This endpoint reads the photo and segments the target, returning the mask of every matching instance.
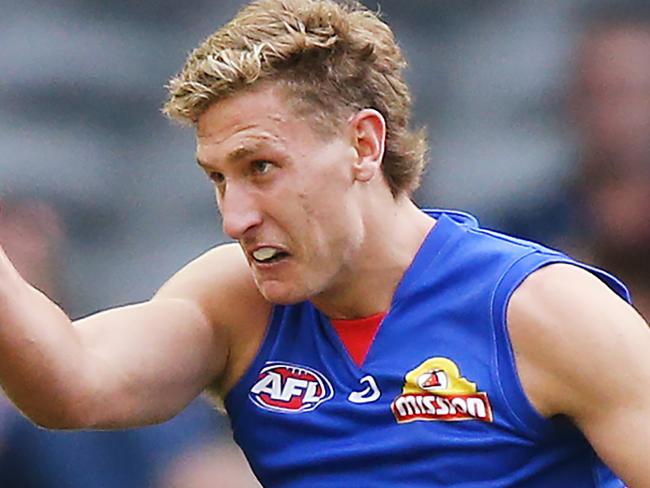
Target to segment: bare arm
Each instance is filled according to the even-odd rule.
[[[122,427],[154,423],[169,418],[182,409],[208,385],[224,373],[229,355],[229,336],[226,325],[239,310],[229,300],[246,279],[236,277],[245,269],[236,249],[228,246],[215,250],[183,269],[148,302],[106,311],[73,323],[54,303],[21,279],[0,249],[0,377],[7,394],[25,414],[41,425],[55,428]],[[222,315],[217,321],[213,315],[218,312]],[[204,290],[210,287],[210,296]]]
[[[583,432],[599,455],[631,488],[650,486],[650,465],[642,454],[650,439],[650,329],[634,309],[618,297],[594,276],[573,266],[558,264],[546,267],[531,275],[513,295],[508,310],[508,322],[520,377],[530,401],[544,415],[566,414]]]

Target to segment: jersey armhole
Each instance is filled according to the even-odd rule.
[[[238,410],[236,406],[242,404],[246,397],[248,392],[244,385],[253,384],[256,378],[252,378],[261,368],[266,358],[268,357],[271,346],[275,342],[285,309],[285,307],[280,305],[273,305],[272,309],[263,339],[253,360],[240,379],[236,382],[225,396],[224,401],[224,405],[232,423],[236,421]]]
[[[505,272],[497,284],[491,303],[491,316],[493,323],[495,355],[495,378],[504,402],[513,418],[524,432],[536,436],[548,429],[550,425],[547,418],[540,414],[531,403],[525,393],[519,377],[507,323],[507,308],[512,294],[530,274],[550,264],[561,263],[573,265],[591,272],[622,298],[631,303],[631,299],[628,291],[620,281],[609,273],[594,267],[580,263],[561,253],[544,252],[536,250],[523,256],[513,263]]]

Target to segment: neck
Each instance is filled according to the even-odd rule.
[[[435,221],[416,207],[412,201],[405,196],[392,201],[391,206],[386,206],[379,212],[376,206],[372,212],[368,212],[364,221],[364,238],[359,250],[355,254],[335,285],[329,289],[312,298],[312,303],[328,317],[338,319],[350,319],[366,317],[389,310],[395,291],[405,272],[410,265]]]

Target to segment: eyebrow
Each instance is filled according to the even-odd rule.
[[[257,152],[262,144],[260,143],[255,143],[253,144],[239,147],[230,152],[225,158],[227,162],[231,162],[235,163],[245,159]],[[206,168],[210,165],[200,160],[197,156],[196,160],[198,165],[203,168]]]

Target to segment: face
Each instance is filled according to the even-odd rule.
[[[620,27],[587,37],[582,48],[580,59],[579,79],[576,92],[577,96],[578,119],[582,129],[584,141],[594,151],[602,150],[615,154],[625,151],[628,146],[647,143],[650,132],[650,52],[650,30],[636,27]]]
[[[270,301],[276,303],[295,303],[335,289],[346,282],[346,277],[351,273],[363,239],[362,213],[353,170],[358,154],[347,126],[337,135],[325,138],[312,130],[308,122],[293,113],[279,87],[267,87],[241,93],[215,104],[199,117],[197,132],[197,160],[214,184],[225,233],[239,242],[245,254],[260,292]]]

